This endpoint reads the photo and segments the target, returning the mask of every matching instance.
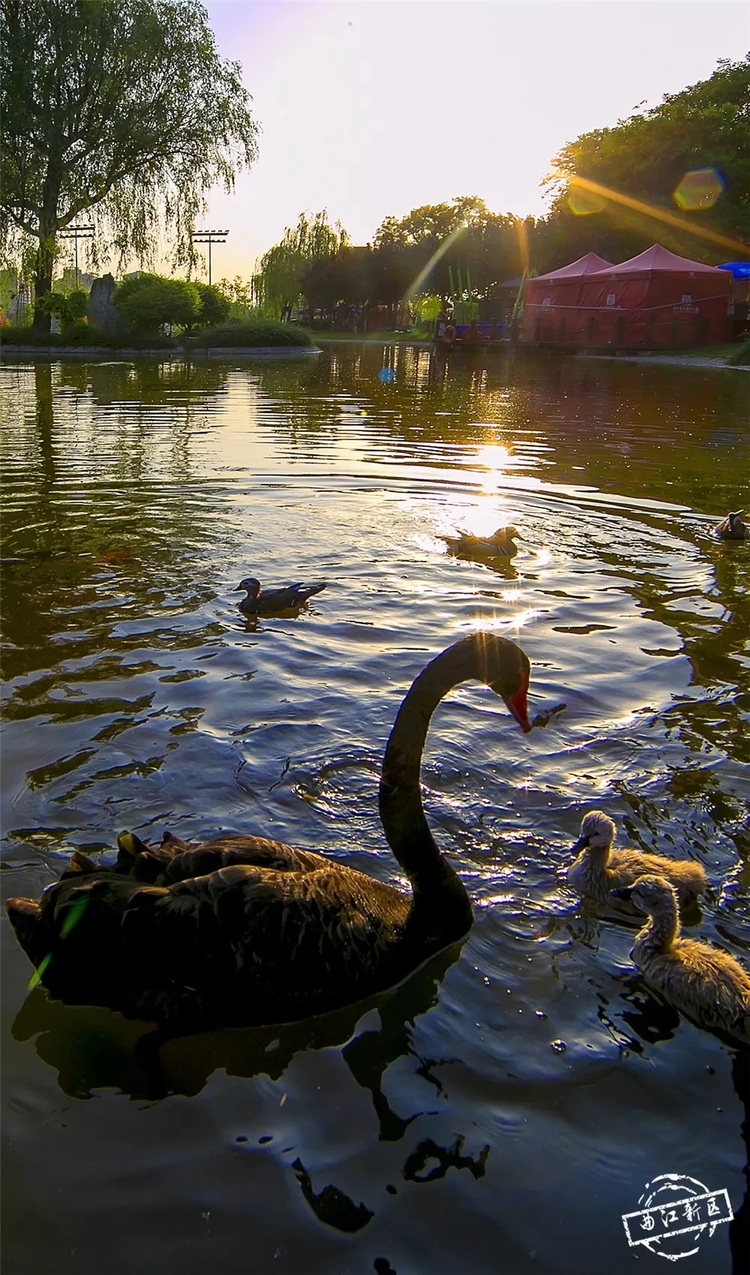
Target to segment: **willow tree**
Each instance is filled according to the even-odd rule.
[[[303,276],[312,263],[327,260],[336,256],[349,242],[347,233],[337,221],[333,227],[329,223],[326,209],[312,216],[301,212],[296,227],[286,227],[282,240],[266,252],[261,259],[259,272],[254,278],[255,295],[261,307],[275,317],[285,317],[298,301],[301,293]]]
[[[189,263],[193,255],[191,234],[209,188],[219,183],[230,191],[237,172],[256,158],[258,129],[249,111],[250,97],[242,85],[240,64],[219,57],[205,8],[196,0],[0,0],[0,237],[5,253],[32,244],[36,299],[34,326],[42,332],[50,329],[45,299],[50,291],[59,233],[82,214],[95,225],[93,262],[114,251],[122,264],[129,256],[147,260],[157,247],[170,246],[174,265]]]

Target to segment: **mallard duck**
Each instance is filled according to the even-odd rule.
[[[718,538],[728,540],[743,540],[750,537],[750,530],[743,520],[744,510],[729,513],[714,529],[714,533]]]
[[[705,871],[701,865],[689,860],[679,860],[643,852],[630,848],[612,850],[616,829],[614,821],[602,811],[591,811],[584,816],[581,826],[581,836],[571,849],[578,856],[567,872],[567,881],[580,895],[591,897],[601,903],[608,903],[613,889],[631,885],[639,878],[648,873],[658,873],[669,880],[677,891],[681,906],[686,906],[697,899],[707,886]]]
[[[485,537],[476,536],[464,531],[459,531],[456,537],[442,536],[451,553],[458,557],[469,559],[504,558],[509,559],[515,556],[519,550],[512,537],[521,537],[521,533],[512,525],[498,528],[491,536]]]
[[[750,977],[740,963],[727,953],[699,941],[681,937],[678,899],[674,887],[663,875],[647,874],[633,885],[613,890],[613,895],[620,900],[626,900],[650,918],[638,934],[631,955],[648,983],[676,1008],[704,1027],[723,1031],[750,1043]]]
[[[420,765],[430,718],[443,697],[461,681],[478,678],[502,698],[524,733],[532,729],[527,710],[529,659],[517,645],[495,634],[477,632],[459,640],[430,662],[413,683],[400,708],[384,754],[378,805],[386,839],[412,890],[405,892],[325,856],[254,836],[228,836],[193,845],[167,834],[161,846],[153,849],[132,834],[121,835],[116,867],[101,867],[77,853],[57,884],[50,886],[39,901],[14,897],[5,905],[19,941],[37,969],[37,976],[54,996],[73,1002],[104,1005],[175,1030],[296,1020],[344,1006],[397,983],[429,957],[465,936],[473,921],[470,900],[457,873],[440,852],[427,823],[420,793]]]
[[[250,616],[277,613],[302,607],[312,596],[322,591],[326,586],[326,582],[318,582],[308,585],[297,583],[263,591],[259,579],[252,577],[245,577],[234,591],[245,590],[247,595],[238,605],[243,613]]]

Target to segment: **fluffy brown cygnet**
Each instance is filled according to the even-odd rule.
[[[632,885],[639,878],[649,873],[656,873],[667,879],[676,890],[681,908],[697,900],[708,884],[703,866],[690,860],[680,860],[639,851],[631,848],[613,849],[616,830],[615,822],[602,811],[591,811],[584,816],[581,826],[581,836],[571,849],[578,856],[569,869],[567,876],[568,883],[581,895],[593,898],[601,903],[610,904],[612,890]]]
[[[703,1027],[724,1032],[750,1044],[750,977],[742,965],[730,955],[703,942],[681,937],[678,902],[675,889],[664,876],[650,874],[640,878],[634,885],[613,891],[616,898],[629,901],[650,919],[638,933],[631,957],[644,975],[645,980],[671,1004]]]

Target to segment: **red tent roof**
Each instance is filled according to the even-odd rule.
[[[658,244],[655,244],[647,250],[629,260],[607,269],[603,268],[601,272],[611,275],[629,274],[638,272],[705,273],[720,274],[719,269],[676,255]]]
[[[548,280],[578,277],[597,272],[617,268],[594,252],[590,252],[581,258],[566,266],[540,276],[535,277],[539,280]]]

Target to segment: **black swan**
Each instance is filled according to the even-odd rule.
[[[396,984],[433,954],[465,936],[473,921],[470,901],[459,876],[439,851],[426,821],[420,793],[420,765],[430,719],[439,702],[456,685],[470,678],[483,681],[502,698],[524,732],[531,731],[527,703],[530,661],[517,645],[497,635],[479,632],[459,640],[430,662],[415,680],[401,706],[387,744],[380,781],[379,808],[385,836],[412,889],[409,894],[319,854],[253,836],[227,836],[195,845],[166,834],[160,847],[152,849],[131,833],[121,834],[116,867],[101,867],[77,851],[59,882],[47,888],[40,901],[14,897],[5,904],[18,938],[49,992],[65,1001],[104,1005],[182,1033],[212,1027],[293,1021],[343,1006]],[[535,718],[534,725],[545,725],[550,713]]]
[[[240,610],[245,614],[251,616],[276,613],[301,607],[314,595],[326,588],[326,582],[316,582],[310,585],[296,583],[269,590],[262,590],[260,581],[253,577],[245,577],[234,590],[245,590],[247,595],[238,605]]]
[[[582,820],[580,837],[571,850],[579,853],[567,873],[567,881],[580,895],[591,897],[601,903],[610,903],[610,893],[617,888],[630,886],[639,878],[649,873],[655,873],[669,880],[675,889],[681,906],[686,907],[697,899],[707,886],[706,874],[702,866],[690,860],[680,860],[628,848],[612,850],[616,829],[614,821],[602,811],[590,811]]]
[[[650,874],[640,878],[634,885],[615,890],[615,897],[628,901],[650,918],[638,934],[631,955],[648,983],[672,1005],[704,1027],[725,1032],[750,1044],[750,977],[740,963],[727,953],[696,940],[682,938],[676,892],[666,877]]]

